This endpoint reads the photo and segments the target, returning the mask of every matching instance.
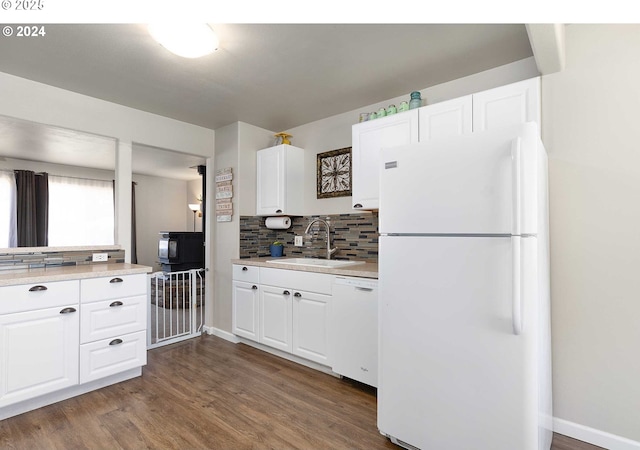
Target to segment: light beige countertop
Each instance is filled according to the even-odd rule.
[[[150,273],[153,269],[147,266],[123,263],[116,263],[114,264],[104,264],[61,266],[45,268],[8,270],[0,272],[0,286],[4,286],[67,280],[104,277],[145,273]]]
[[[232,259],[230,263],[241,265],[266,267],[301,271],[357,277],[372,278],[378,279],[378,264],[364,261],[357,264],[336,268],[317,266],[306,266],[281,263],[273,263],[267,262],[278,258],[270,257],[255,257],[257,258],[236,259]]]

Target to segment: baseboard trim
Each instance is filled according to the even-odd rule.
[[[235,335],[229,332],[214,327],[204,326],[203,329],[207,334],[216,336],[236,344],[241,342],[239,338]]]
[[[558,418],[553,418],[553,424],[554,432],[595,445],[611,450],[640,450],[640,442],[632,440],[619,436],[599,430]]]

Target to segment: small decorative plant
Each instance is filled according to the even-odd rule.
[[[273,257],[279,257],[283,256],[283,243],[279,241],[275,240],[270,246],[270,255]]]

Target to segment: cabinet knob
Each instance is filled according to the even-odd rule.
[[[124,304],[120,301],[115,301],[110,304],[110,307],[116,307],[121,306]]]
[[[253,285],[252,288],[252,290],[255,290],[259,288],[255,285]]]
[[[248,271],[248,268],[246,267],[242,267],[242,271]]]
[[[116,277],[116,278],[111,279],[110,282],[111,283],[122,283],[123,281],[123,279],[121,278]]]
[[[357,203],[353,205],[353,208],[361,208],[363,207],[362,204],[358,203]]]
[[[122,344],[122,339],[114,339],[108,344],[111,346]]]
[[[42,285],[37,285],[32,287],[28,290],[31,292],[46,291],[47,289],[47,287]]]
[[[302,295],[298,292],[297,292],[293,294],[295,295],[293,296],[297,297],[301,297]]]
[[[288,290],[284,290],[286,291],[283,291],[283,295],[290,295],[290,292]]]
[[[63,309],[60,311],[60,314],[67,314],[76,312],[76,309],[72,307],[68,307]]]
[[[280,209],[276,210],[276,213],[282,213],[282,211],[283,210]]]

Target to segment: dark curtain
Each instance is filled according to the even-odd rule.
[[[48,242],[48,176],[45,172],[37,174],[32,171],[22,170],[14,170],[16,181],[17,237],[17,243],[18,247],[29,247],[46,246]]]
[[[137,242],[136,219],[136,209],[135,192],[136,182],[132,182],[131,214],[131,263],[137,264]]]

